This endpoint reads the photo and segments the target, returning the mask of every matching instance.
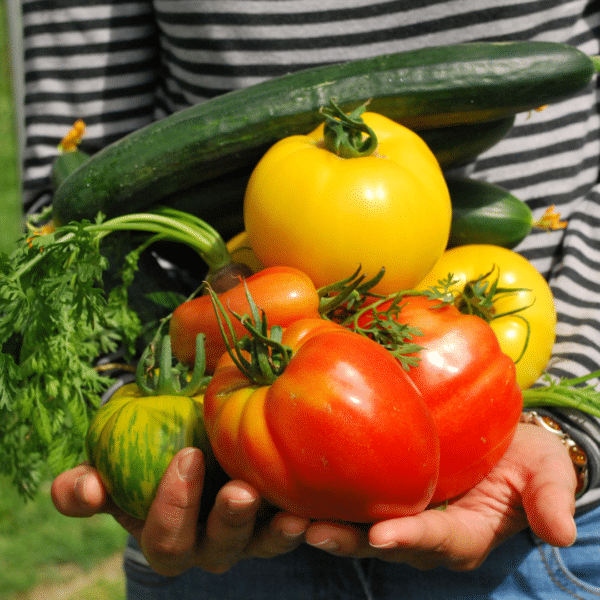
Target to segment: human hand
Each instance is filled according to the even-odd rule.
[[[272,557],[292,550],[302,542],[307,520],[287,513],[278,513],[268,522],[257,528],[257,516],[261,503],[258,493],[250,485],[240,481],[229,481],[219,491],[204,528],[198,529],[198,517],[204,477],[204,461],[202,451],[186,447],[175,456],[164,475],[146,521],[135,519],[117,507],[108,495],[101,481],[98,471],[87,464],[80,465],[59,475],[52,484],[51,495],[56,508],[63,514],[73,517],[87,517],[99,513],[109,513],[131,534],[135,537],[151,567],[159,573],[168,576],[178,575],[191,567],[196,566],[213,573],[223,573],[242,559],[253,557]]]
[[[306,541],[312,545],[340,556],[377,557],[383,560],[405,563],[416,568],[425,570],[441,566],[457,571],[471,570],[481,565],[492,549],[528,526],[544,541],[554,546],[567,546],[575,542],[576,528],[574,520],[576,478],[572,463],[565,448],[557,436],[534,425],[519,424],[514,438],[505,456],[485,479],[462,497],[449,503],[445,510],[427,510],[414,516],[378,522],[369,528],[324,522],[311,524],[305,534]]]

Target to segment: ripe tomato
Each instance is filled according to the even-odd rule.
[[[291,267],[271,267],[254,274],[245,280],[252,297],[260,309],[266,312],[269,324],[285,326],[302,317],[318,317],[319,297],[315,286],[305,274]],[[192,365],[195,360],[196,338],[199,333],[204,333],[206,337],[206,372],[212,372],[222,354],[226,353],[226,347],[219,324],[219,320],[208,295],[204,295],[184,303],[175,310],[171,318],[169,331],[174,356],[182,363]],[[247,332],[242,324],[233,316],[233,312],[242,315],[251,313],[244,286],[241,281],[237,286],[219,295],[220,301],[229,314],[236,334],[241,337]]]
[[[270,385],[256,385],[244,376],[227,354],[223,356],[206,391],[204,409],[205,424],[216,458],[229,476],[247,481],[276,506],[308,518],[368,522],[417,513],[426,507],[434,490],[439,464],[439,444],[432,418],[420,394],[396,360],[376,342],[323,319],[305,319],[296,322],[283,332],[283,343],[291,347],[294,354],[282,374]]]
[[[386,274],[374,290],[383,294],[414,287],[431,269],[446,247],[450,229],[451,213],[449,193],[438,162],[423,140],[410,130],[378,114],[365,112],[361,117],[377,134],[378,146],[372,155],[355,158],[342,158],[324,147],[323,126],[308,135],[287,137],[271,147],[257,165],[249,181],[244,202],[244,221],[251,247],[263,265],[285,264],[296,267],[309,275],[318,288],[343,279],[361,264],[363,273],[374,276],[385,266]]]
[[[517,381],[522,389],[527,389],[541,376],[549,361],[555,339],[556,313],[552,293],[546,281],[530,262],[512,250],[492,245],[467,245],[454,248],[446,252],[427,276],[417,287],[423,289],[436,285],[439,280],[447,277],[450,272],[458,281],[453,289],[464,290],[466,283],[492,271],[486,281],[491,282],[498,276],[498,287],[526,288],[526,290],[507,295],[499,294],[492,304],[496,316],[525,307],[522,311],[493,319],[490,324],[498,339],[503,352],[516,361]]]
[[[395,321],[417,328],[424,334],[413,339],[424,348],[416,354],[420,359],[418,366],[409,368],[408,375],[420,391],[434,419],[440,442],[440,466],[439,479],[431,502],[440,502],[457,496],[470,489],[487,475],[504,454],[511,441],[520,418],[522,407],[522,394],[516,382],[515,366],[512,360],[502,352],[493,331],[483,319],[472,315],[462,315],[456,307],[420,296],[408,296],[401,301],[402,309],[393,317]],[[367,312],[359,320],[358,325],[365,328],[372,320],[371,313]],[[379,305],[376,310],[385,313],[392,301]]]

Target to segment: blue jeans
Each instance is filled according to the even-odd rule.
[[[522,532],[492,552],[480,568],[466,573],[454,573],[441,568],[424,572],[404,566],[371,559],[355,560],[335,557],[305,545],[290,553],[273,559],[258,559],[243,561],[225,574],[212,575],[193,568],[177,578],[164,577],[126,558],[128,600],[389,600],[393,599],[426,600],[509,600],[526,599],[547,600],[600,599],[600,507],[577,518],[579,539],[571,548],[557,549],[540,542],[528,531]]]

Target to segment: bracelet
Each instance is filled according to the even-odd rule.
[[[576,472],[577,484],[575,495],[576,499],[582,496],[587,487],[588,481],[588,460],[585,452],[560,426],[555,420],[550,417],[545,415],[541,415],[535,411],[527,411],[522,414],[520,422],[540,426],[558,436],[566,447]]]

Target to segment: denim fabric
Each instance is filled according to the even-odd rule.
[[[454,573],[441,568],[425,572],[415,570],[408,567],[371,559],[359,560],[339,558],[306,546],[274,559],[259,559],[242,562],[223,575],[211,575],[195,568],[176,578],[161,577],[129,556],[125,561],[129,600],[389,600],[393,599],[412,600],[522,600],[584,600],[600,598],[600,507],[578,518],[578,541],[570,548],[557,549],[540,542],[528,531],[522,532],[492,552],[481,568],[467,573]]]

